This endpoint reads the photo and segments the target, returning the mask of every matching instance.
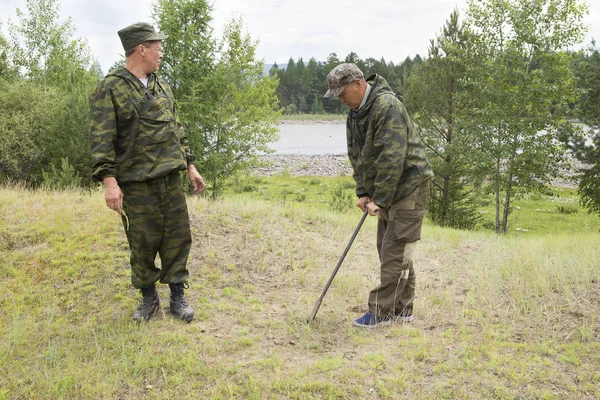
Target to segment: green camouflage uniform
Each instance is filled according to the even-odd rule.
[[[347,135],[348,153],[353,169],[357,197],[369,196],[381,209],[378,221],[377,246],[380,260],[381,284],[371,291],[369,297],[369,311],[380,317],[391,315],[410,316],[412,312],[415,287],[415,276],[412,257],[416,244],[419,239],[428,197],[428,186],[433,174],[426,156],[424,145],[416,132],[403,104],[396,98],[385,79],[374,74],[366,80],[372,87],[364,105],[358,109],[350,111],[347,120]]]
[[[90,132],[91,150],[94,161],[92,176],[94,181],[101,181],[107,177],[115,177],[123,193],[124,224],[131,252],[132,284],[137,288],[151,287],[158,279],[162,283],[183,283],[189,278],[186,264],[191,245],[191,236],[187,207],[179,172],[185,170],[194,160],[187,138],[177,118],[174,99],[170,88],[154,74],[150,74],[147,87],[124,67],[111,71],[99,84],[90,97]],[[161,259],[161,269],[156,267],[155,260],[157,252]]]

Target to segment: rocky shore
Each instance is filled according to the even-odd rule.
[[[289,173],[293,176],[329,176],[352,175],[352,169],[349,161],[347,155],[268,155],[261,158],[267,166],[256,168],[251,173],[261,176],[269,176],[284,172]],[[561,171],[564,177],[554,179],[551,185],[559,187],[576,188],[578,183],[573,180],[574,170],[570,169]]]
[[[352,169],[348,159],[347,155],[269,155],[261,158],[267,165],[263,167],[255,168],[252,172],[257,175],[264,176],[269,176],[286,171],[293,176],[329,176],[352,175]]]

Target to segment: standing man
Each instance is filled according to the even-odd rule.
[[[171,286],[170,312],[188,322],[194,318],[194,311],[184,298],[184,285],[190,277],[186,265],[191,246],[191,232],[185,196],[179,172],[186,169],[195,194],[202,192],[207,187],[194,165],[195,158],[189,147],[188,139],[178,120],[173,95],[167,84],[156,76],[162,57],[162,42],[167,36],[156,32],[149,23],[136,23],[118,31],[126,56],[126,65],[110,72],[99,84],[90,97],[90,130],[91,150],[94,161],[92,177],[95,182],[104,182],[106,206],[121,214],[131,252],[130,260],[132,285],[142,291],[142,301],[132,318],[137,321],[148,320],[159,308],[159,298],[155,285],[157,281]],[[161,269],[154,264],[157,252],[161,260]]]
[[[370,292],[367,313],[353,322],[354,326],[372,328],[389,324],[394,321],[410,322],[413,317],[413,302],[415,290],[415,272],[413,266],[413,256],[420,233],[428,198],[428,186],[433,174],[426,157],[424,144],[416,132],[403,104],[396,98],[386,80],[375,73],[365,80],[363,74],[355,64],[345,63],[333,69],[328,75],[328,90],[324,97],[336,97],[350,109],[346,125],[348,153],[354,172],[353,176],[356,183],[357,205],[363,212],[367,209],[370,216],[378,216],[377,243],[381,270],[380,285]]]

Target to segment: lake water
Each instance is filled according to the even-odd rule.
[[[277,154],[286,155],[347,155],[345,123],[298,124],[283,123],[279,125],[280,133],[280,138],[278,142],[269,144],[270,148],[275,150]]]

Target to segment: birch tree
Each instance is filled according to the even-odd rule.
[[[560,127],[567,123],[568,104],[576,102],[577,94],[574,76],[568,68],[569,56],[566,49],[581,42],[584,34],[583,18],[587,10],[585,3],[577,0],[470,0],[467,15],[467,27],[474,33],[471,58],[479,62],[470,64],[468,73],[473,96],[472,119],[481,132],[476,148],[486,154],[489,167],[492,172],[490,176],[491,190],[495,195],[496,232],[507,232],[512,199],[520,193],[543,189],[558,173],[564,152],[556,139]]]

